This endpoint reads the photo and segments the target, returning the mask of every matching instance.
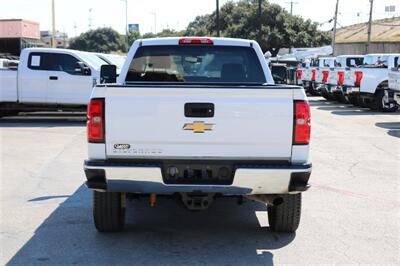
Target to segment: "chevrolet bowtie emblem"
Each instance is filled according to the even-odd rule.
[[[184,130],[191,130],[195,133],[204,133],[205,131],[209,131],[213,130],[214,124],[207,124],[201,121],[196,121],[192,123],[186,123],[183,127]]]

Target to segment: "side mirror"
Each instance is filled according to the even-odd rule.
[[[116,83],[117,73],[117,69],[116,65],[103,65],[101,66],[100,75],[100,83]]]
[[[91,75],[91,71],[89,67],[87,67],[84,63],[79,61],[79,62],[76,63],[74,71],[76,75],[82,75],[89,76]]]

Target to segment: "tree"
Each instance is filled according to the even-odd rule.
[[[126,51],[126,46],[124,38],[116,31],[111,28],[97,28],[99,29],[89,31],[81,34],[81,35],[73,39],[70,44],[69,48],[74,49],[85,51],[107,53],[121,51]]]
[[[129,31],[128,34],[128,43],[130,47],[133,43],[135,41],[138,39],[142,38],[141,37],[140,33],[137,31]],[[125,37],[124,38],[125,40]],[[128,48],[129,50],[129,47]]]
[[[237,2],[229,2],[222,6],[220,10],[220,23],[221,35],[225,37],[229,37],[251,39],[257,40],[263,50],[272,52],[273,57],[277,55],[280,48],[321,46],[330,43],[330,35],[317,29],[318,24],[309,20],[305,20],[298,16],[294,16],[278,5],[269,3],[267,0],[263,0],[261,17],[260,21],[258,6],[258,0],[242,0]],[[216,15],[214,11],[212,14],[199,16],[192,22],[188,26],[185,33],[186,35],[201,36],[216,36]],[[261,21],[261,32],[259,32],[259,27]]]

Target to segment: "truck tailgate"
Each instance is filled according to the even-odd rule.
[[[272,87],[260,88],[200,88],[186,87],[182,88],[160,87],[141,87],[111,87],[107,88],[105,104],[106,112],[105,122],[106,152],[108,158],[189,158],[217,158],[287,160],[291,157],[293,126],[293,89]],[[213,106],[214,117],[206,117],[201,108],[203,106]],[[193,114],[185,114],[185,103],[189,108],[194,107]]]

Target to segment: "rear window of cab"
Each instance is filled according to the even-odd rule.
[[[126,79],[126,83],[137,82],[169,82],[174,83],[178,82],[187,83],[239,83],[243,84],[252,83],[261,84],[267,82],[263,70],[256,53],[252,47],[228,46],[200,45],[163,45],[161,46],[142,46],[138,48],[132,61],[129,68]]]

